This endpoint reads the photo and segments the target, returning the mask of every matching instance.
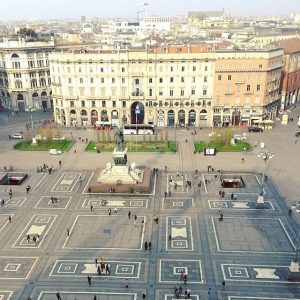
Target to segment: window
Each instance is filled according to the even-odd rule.
[[[104,72],[104,68],[100,68],[100,72]]]
[[[249,86],[248,84],[246,90],[248,92],[250,92],[251,88],[250,84]]]
[[[112,106],[115,107],[116,107],[116,101],[112,101]]]
[[[233,78],[232,77],[231,75],[228,75],[228,79],[229,81]]]
[[[195,95],[195,89],[192,89],[191,91],[191,95]]]
[[[222,75],[218,75],[218,80],[221,81],[222,79]]]
[[[262,64],[259,64],[259,69],[262,69]]]
[[[100,82],[103,83],[105,82],[103,77],[102,79],[101,77]]]
[[[169,94],[171,95],[169,96],[174,96],[174,92],[171,88]]]
[[[192,77],[192,82],[195,83],[196,81],[196,77]]]
[[[72,83],[72,79],[70,78],[68,78],[68,83],[71,84]]]
[[[70,101],[70,107],[74,107],[75,105],[74,106],[74,101]]]
[[[207,80],[207,76],[204,76],[204,81],[206,84]]]
[[[97,106],[95,105],[95,101],[92,101],[92,107],[93,107]]]
[[[153,79],[151,78],[149,78],[149,83],[153,83]]]
[[[163,91],[161,89],[159,92],[159,96],[163,96]]]
[[[112,83],[115,83],[115,78],[112,78]]]
[[[153,91],[150,87],[149,92],[149,96],[153,96]]]
[[[84,107],[85,107],[85,101],[81,101],[81,106]]]
[[[174,78],[172,77],[170,77],[170,83],[173,83],[174,82]]]
[[[83,84],[83,78],[80,78],[80,83]]]
[[[183,65],[181,68],[182,73],[183,72],[185,71],[185,67]]]
[[[121,72],[125,72],[125,68],[123,66],[121,69]]]
[[[90,78],[90,83],[93,84],[94,83],[94,79],[92,78]]]
[[[192,70],[195,71],[196,71],[196,66],[193,66]]]
[[[102,107],[106,107],[106,101],[102,101],[101,105],[102,103]]]
[[[207,90],[205,89],[203,89],[203,96],[207,95]]]
[[[184,77],[181,77],[181,82],[184,83]]]
[[[122,107],[125,108],[126,108],[126,101],[123,100],[122,103]]]
[[[159,83],[163,83],[163,78],[159,78]]]
[[[82,69],[81,68],[80,66],[78,69],[78,70],[80,73]]]
[[[183,88],[180,92],[180,95],[183,96],[184,96],[184,92]]]
[[[208,71],[208,67],[206,65],[204,68],[204,71]]]
[[[121,81],[123,83],[125,83],[125,78],[122,78]]]
[[[174,71],[174,67],[172,65],[170,68],[171,73],[172,72]]]
[[[256,90],[259,91],[260,91],[260,85],[257,85]]]

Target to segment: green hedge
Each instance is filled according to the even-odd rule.
[[[128,152],[175,152],[177,151],[177,147],[175,142],[171,142],[149,141],[138,141],[136,142],[132,141],[128,141],[124,143],[128,149]],[[90,152],[94,152],[98,150],[102,152],[112,152],[116,146],[115,142],[96,142],[90,141],[85,150]]]
[[[71,146],[74,142],[67,140],[62,140],[42,141],[37,141],[37,145],[33,145],[31,140],[29,141],[23,141],[18,143],[14,145],[14,149],[24,151],[48,151],[51,149],[55,149],[63,151],[68,151]]]

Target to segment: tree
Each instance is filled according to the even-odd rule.
[[[17,33],[18,34],[23,35],[27,37],[31,37],[36,39],[38,36],[38,35],[34,30],[25,28],[21,28]]]

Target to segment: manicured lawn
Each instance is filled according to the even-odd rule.
[[[136,142],[130,141],[128,141],[124,143],[128,149],[128,152],[176,152],[177,148],[175,142],[171,142],[149,141],[140,141]],[[112,142],[89,142],[89,143],[86,148],[86,151],[95,152],[93,151],[99,150],[102,152],[112,152],[116,146],[115,142],[111,141]]]
[[[63,151],[67,151],[71,146],[73,142],[68,140],[63,140],[43,141],[37,141],[37,145],[32,145],[32,141],[30,140],[31,141],[26,141],[20,142],[14,145],[14,148],[18,150],[25,151],[48,151],[51,149],[55,149]]]
[[[236,152],[247,151],[251,149],[251,145],[249,143],[242,141],[237,141],[235,145],[224,145],[215,141],[211,141],[206,143],[202,141],[201,141],[194,143],[195,149],[195,151],[199,152],[203,152],[205,147],[216,148],[218,152]]]

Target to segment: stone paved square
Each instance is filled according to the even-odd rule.
[[[66,209],[70,202],[72,198],[73,197],[69,197],[61,196],[62,195],[57,196],[53,195],[53,196],[42,196],[38,202],[34,207],[34,208],[41,209]],[[54,197],[58,200],[52,200],[53,197]]]
[[[128,249],[135,250],[141,250],[142,248],[145,227],[145,223],[142,224],[142,220],[146,218],[142,216],[138,217],[137,224],[135,224],[133,219],[129,220],[127,216],[120,217],[117,215],[77,215],[71,228],[71,234],[66,240],[63,247],[67,249],[116,249],[124,250]]]
[[[202,271],[202,264],[200,260],[189,260],[181,259],[183,260],[169,259],[161,259],[159,267],[159,283],[174,283],[178,284],[181,283],[183,286],[183,280],[180,283],[181,271],[187,272],[187,283],[197,283],[201,284],[205,282],[204,281]]]
[[[289,253],[293,253],[294,249],[294,245],[292,241],[280,219],[260,218],[249,218],[227,217],[221,222],[216,218],[211,218],[218,251],[233,252],[247,251],[260,252]]]
[[[76,299],[89,300],[95,295],[97,296],[97,300],[114,300],[112,299],[119,300],[138,300],[137,297],[137,293],[125,292],[95,292],[81,292],[61,291],[60,293],[63,300],[72,300]],[[55,296],[56,291],[44,291],[39,294],[37,300],[53,300]]]
[[[184,211],[194,207],[194,202],[192,198],[180,198],[172,197],[170,198],[163,198],[163,210],[180,210]]]
[[[13,296],[13,291],[6,290],[2,290],[0,287],[0,300],[7,300],[11,299],[12,294]]]
[[[38,259],[38,257],[15,257],[1,256],[0,259],[0,278],[1,280],[6,279],[27,279],[32,271]]]

